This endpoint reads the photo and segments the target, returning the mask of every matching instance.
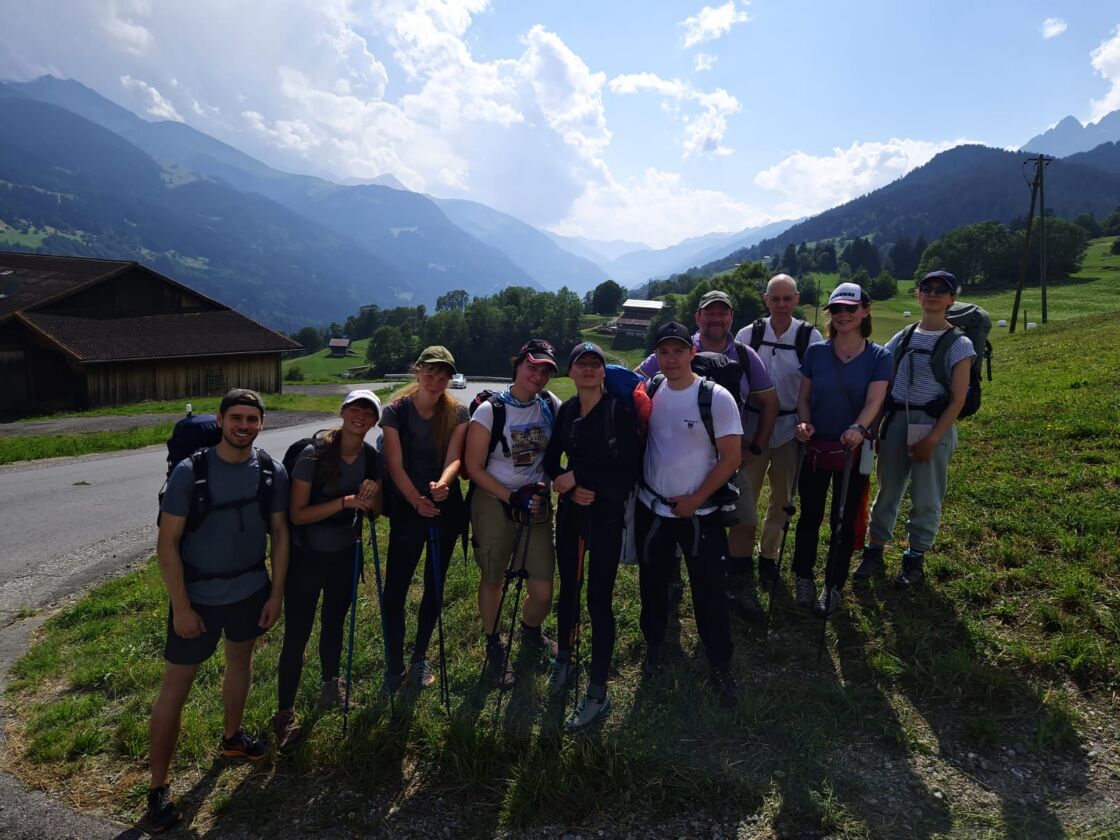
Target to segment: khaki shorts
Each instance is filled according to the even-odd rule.
[[[477,487],[472,495],[471,510],[472,540],[475,558],[484,580],[491,583],[501,583],[514,551],[518,525],[507,515],[503,504],[485,491]],[[554,575],[555,561],[551,506],[541,522],[522,528],[522,540],[518,545],[512,568],[516,571],[524,565],[530,579],[551,583]]]

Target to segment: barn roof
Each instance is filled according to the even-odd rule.
[[[19,311],[35,308],[65,297],[117,275],[138,264],[133,262],[104,260],[11,252],[0,252],[0,322]]]

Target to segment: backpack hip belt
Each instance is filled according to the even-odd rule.
[[[183,560],[183,570],[184,582],[188,584],[211,580],[225,580],[237,578],[247,574],[259,571],[267,574],[267,568],[263,554],[256,562],[249,566],[236,570],[225,572],[205,572]]]

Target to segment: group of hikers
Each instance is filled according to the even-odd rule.
[[[361,517],[388,516],[389,534],[384,577],[374,555],[385,648],[384,691],[430,686],[437,680],[427,653],[441,615],[448,558],[468,526],[478,570],[478,616],[486,647],[483,674],[502,690],[515,683],[511,644],[551,660],[550,694],[564,694],[579,674],[580,605],[585,596],[592,634],[588,685],[564,725],[573,734],[600,722],[612,708],[607,688],[616,633],[613,599],[618,568],[630,541],[638,558],[644,675],[658,674],[683,556],[698,630],[719,700],[734,706],[741,694],[732,667],[731,615],[766,621],[756,585],[774,590],[796,497],[800,501],[792,563],[795,603],[826,618],[840,609],[856,539],[862,535],[871,470],[879,483],[855,580],[884,577],[883,545],[892,540],[902,497],[911,493],[906,549],[894,583],[904,589],[923,583],[923,556],[934,544],[975,347],[945,319],[959,289],[953,274],[937,270],[920,279],[916,294],[922,317],[882,346],[870,341],[872,306],[866,291],[843,282],[828,297],[828,338],[793,314],[800,301],[795,279],[782,273],[770,279],[763,298],[770,314],[734,333],[732,297],[715,289],[699,298],[695,332],[677,321],[661,325],[632,396],[606,388],[607,357],[597,344],[580,342],[562,363],[548,341],[532,338],[512,357],[512,381],[500,393],[488,394],[470,411],[447,392],[456,362],[446,347],[427,347],[413,365],[415,380],[384,406],[371,390],[352,391],[341,403],[341,425],[311,439],[288,471],[253,443],[264,424],[265,404],[253,390],[226,393],[217,412],[221,441],[177,464],[161,503],[157,556],[169,596],[164,679],[151,716],[149,829],[166,829],[181,817],[169,794],[168,777],[182,710],[197,672],[225,635],[223,755],[259,761],[269,745],[241,728],[255,640],[285,614],[274,731],[279,749],[296,743],[302,733],[294,707],[306,648],[319,610],[320,707],[349,708],[350,680],[340,676],[346,624],[362,563]],[[405,664],[406,596],[424,552],[423,585],[411,655]],[[830,487],[832,538],[823,575],[817,573],[818,540]],[[572,378],[577,393],[562,404],[546,387],[562,371]],[[545,634],[557,570],[556,640]],[[720,367],[734,371],[734,383],[697,373]],[[757,504],[768,479],[769,499],[759,534]],[[384,437],[381,452],[365,440],[378,423]],[[513,585],[512,620],[502,622]],[[471,482],[465,498],[458,478]]]

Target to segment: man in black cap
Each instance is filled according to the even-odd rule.
[[[733,706],[738,700],[739,687],[732,671],[732,651],[728,603],[724,595],[721,559],[726,552],[726,538],[719,508],[713,497],[726,486],[740,465],[742,425],[738,403],[729,391],[693,373],[690,363],[696,351],[687,328],[673,321],[657,330],[655,353],[664,381],[655,381],[643,469],[635,515],[636,534],[642,561],[640,568],[641,624],[647,647],[645,673],[657,672],[667,623],[669,578],[676,546],[684,553],[692,594],[696,625],[711,666],[711,681],[724,702]],[[711,430],[709,434],[701,402],[710,400]]]
[[[151,778],[145,822],[149,831],[163,831],[181,818],[169,795],[168,772],[179,732],[182,711],[200,665],[214,653],[223,634],[226,666],[222,692],[225,711],[223,736],[219,745],[223,755],[256,761],[267,755],[268,745],[240,728],[250,683],[254,640],[273,626],[280,614],[288,561],[288,480],[283,465],[252,445],[265,423],[262,397],[252,390],[235,389],[224,395],[217,413],[221,442],[184,459],[173,469],[161,506],[157,552],[162,575],[169,597],[164,675],[149,725]],[[271,535],[271,582],[265,563],[266,537]]]

